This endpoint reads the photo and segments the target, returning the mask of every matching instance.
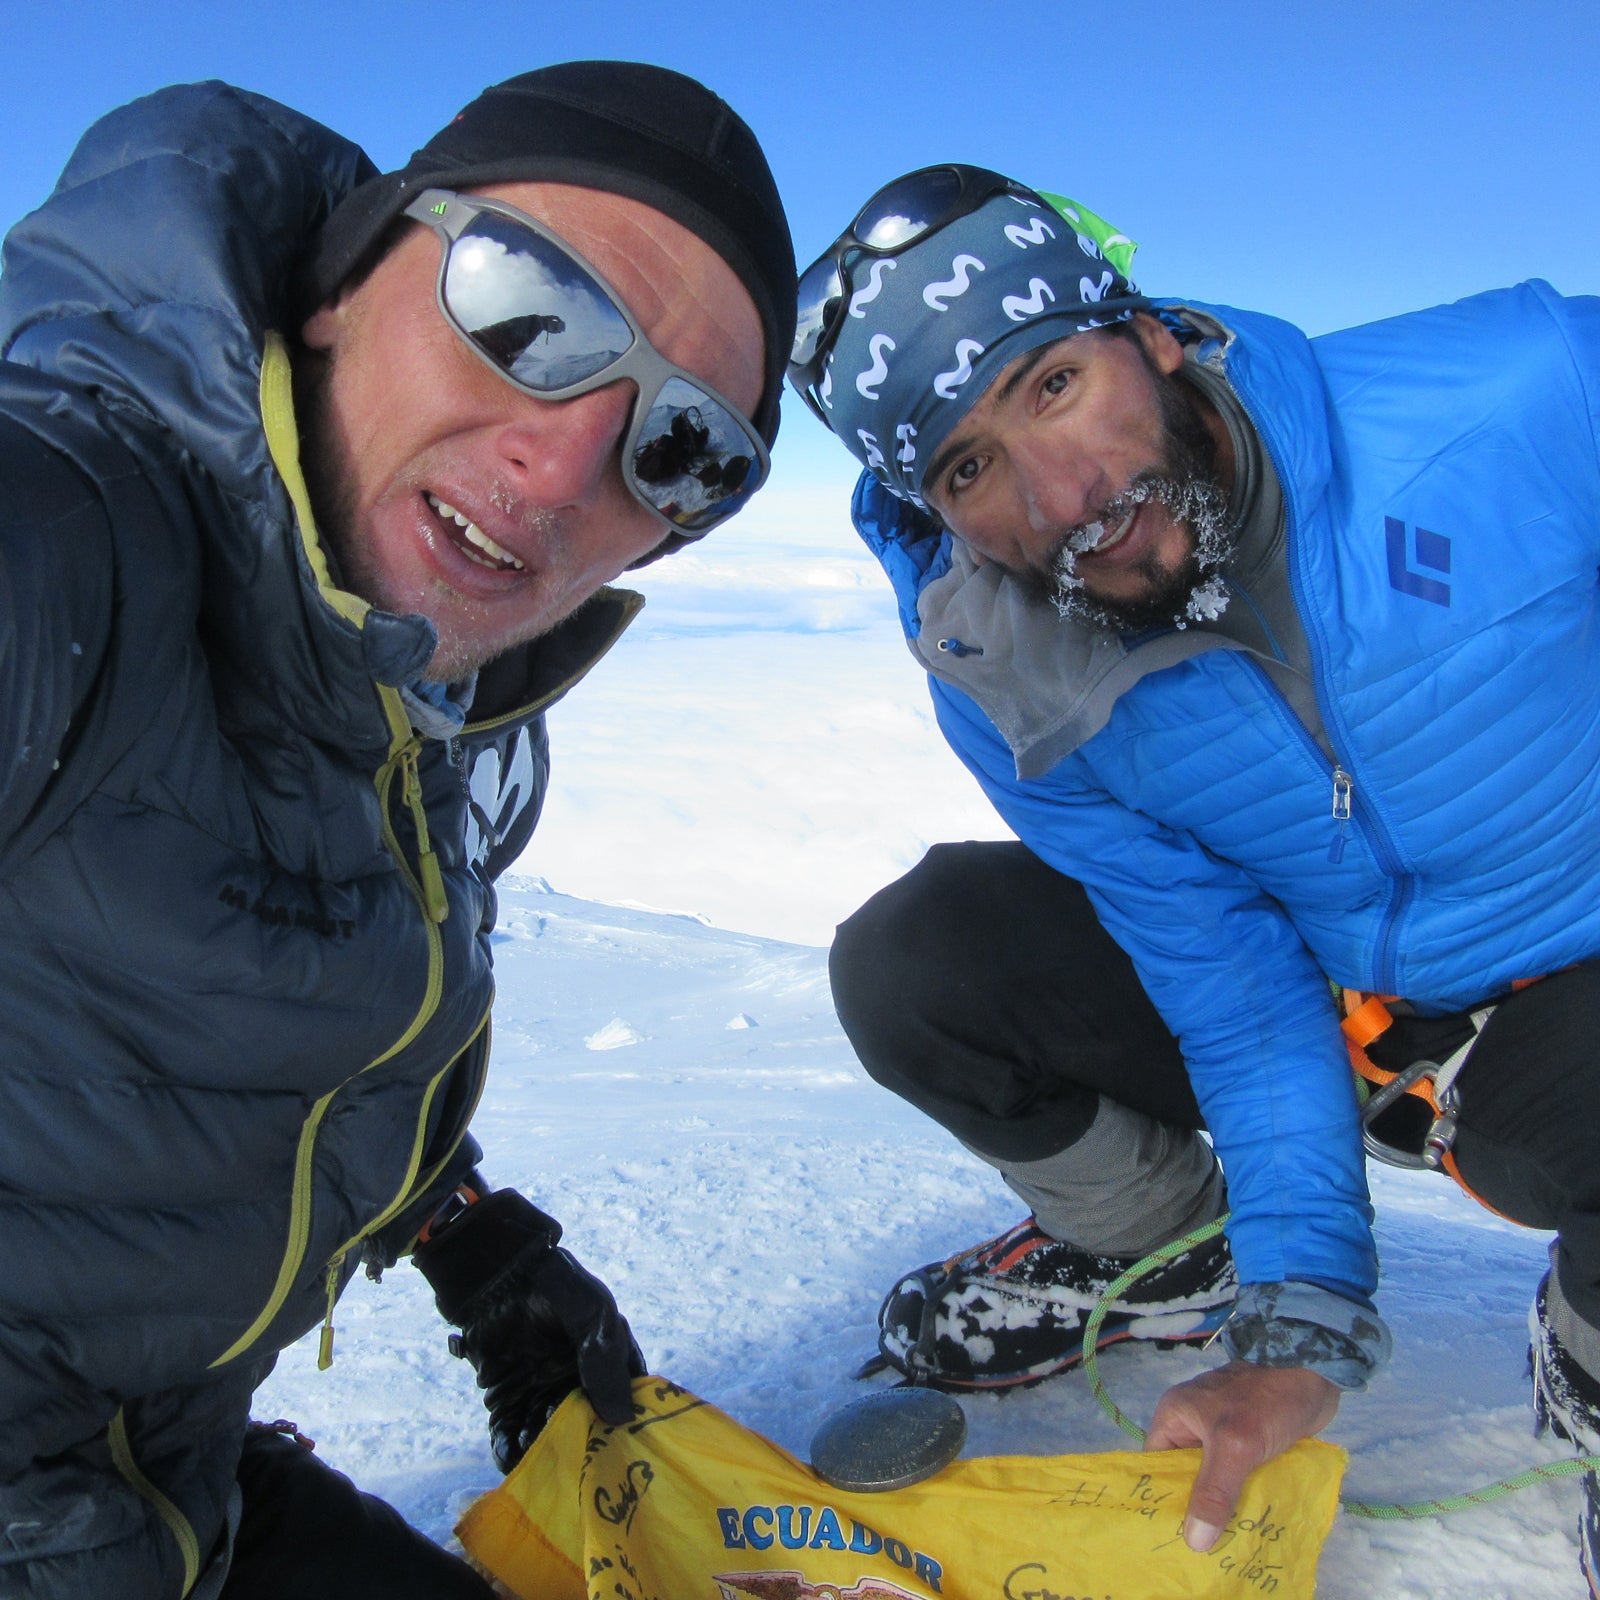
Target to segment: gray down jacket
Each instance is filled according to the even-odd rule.
[[[281,1347],[321,1321],[361,1258],[391,1263],[477,1153],[466,1130],[488,1062],[494,874],[517,855],[536,819],[548,770],[541,712],[616,639],[638,597],[606,590],[554,633],[484,672],[465,734],[448,743],[415,738],[397,692],[431,655],[431,625],[374,611],[333,583],[299,480],[287,350],[294,268],[333,203],[374,170],[359,149],[273,102],[212,83],[165,91],[110,115],[87,134],[50,200],[8,236],[0,282],[0,1265],[0,1595],[168,1600],[214,1593],[224,1566],[233,1475],[251,1390]]]

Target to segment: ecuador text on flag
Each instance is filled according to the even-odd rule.
[[[1252,1477],[1235,1515],[1210,1553],[1191,1553],[1180,1537],[1183,1510],[1199,1459],[1197,1451],[966,1459],[914,1487],[874,1496],[834,1490],[788,1453],[671,1382],[649,1377],[635,1382],[635,1420],[617,1428],[599,1423],[580,1393],[569,1397],[507,1482],[471,1506],[458,1531],[467,1551],[514,1594],[532,1600],[1074,1600],[1310,1600],[1319,1550],[1334,1517],[1345,1453],[1326,1443],[1305,1441]]]

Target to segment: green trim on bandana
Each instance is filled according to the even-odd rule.
[[[1108,262],[1125,278],[1131,278],[1131,264],[1139,244],[1081,203],[1062,195],[1039,189],[1034,191],[1045,200],[1081,233],[1094,241]]]

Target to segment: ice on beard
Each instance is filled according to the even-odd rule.
[[[1227,606],[1229,598],[1220,576],[1214,575],[1190,594],[1186,609],[1186,616],[1193,621],[1214,621],[1223,613]]]
[[[1175,521],[1187,525],[1196,542],[1192,560],[1201,578],[1170,617],[1171,625],[1182,631],[1192,621],[1214,621],[1223,614],[1230,598],[1219,573],[1233,553],[1238,534],[1227,519],[1225,498],[1218,486],[1202,479],[1175,480],[1151,475],[1137,480],[1100,511],[1100,517],[1070,532],[1051,566],[1056,591],[1050,598],[1061,616],[1096,626],[1118,628],[1125,626],[1115,609],[1098,604],[1084,592],[1084,579],[1077,572],[1077,557],[1098,547],[1138,506],[1152,501],[1162,506]]]

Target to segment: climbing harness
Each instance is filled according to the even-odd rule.
[[[1342,1030],[1361,1094],[1360,1118],[1363,1145],[1369,1156],[1383,1163],[1405,1169],[1441,1171],[1451,1177],[1467,1195],[1497,1215],[1504,1215],[1474,1190],[1461,1174],[1453,1149],[1458,1128],[1459,1100],[1457,1080],[1482,1030],[1497,1007],[1491,1003],[1467,1014],[1471,1035],[1440,1063],[1422,1058],[1396,1073],[1375,1065],[1366,1051],[1394,1024],[1395,998],[1345,989],[1339,991]],[[1407,1149],[1381,1136],[1379,1120],[1407,1094],[1421,1101],[1433,1115],[1419,1149]],[[1538,978],[1513,985],[1520,989]]]
[[[1600,1470],[1600,1458],[1581,1456],[1534,1467],[1489,1485],[1454,1496],[1403,1503],[1376,1502],[1341,1496],[1340,1507],[1348,1514],[1373,1520],[1410,1521],[1487,1504],[1542,1481]],[[1142,1445],[1147,1433],[1112,1400],[1100,1375],[1096,1346],[1097,1335],[1112,1302],[1159,1265],[1216,1236],[1228,1220],[1226,1215],[1146,1255],[1108,1286],[1092,1310],[1085,1327],[1083,1367],[1096,1400],[1115,1425]]]

